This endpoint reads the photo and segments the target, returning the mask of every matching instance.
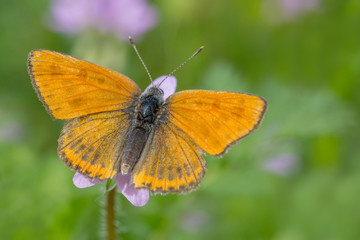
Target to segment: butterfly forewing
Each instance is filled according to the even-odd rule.
[[[226,92],[220,92],[200,90],[189,90],[176,93],[167,99],[168,104],[167,108],[170,113],[168,117],[169,121],[186,133],[202,150],[212,155],[222,155],[229,146],[250,133],[261,121],[266,108],[266,101],[262,98],[257,96],[245,94]]]
[[[44,104],[49,113],[56,119],[69,119],[90,114],[127,108],[141,92],[137,84],[125,76],[116,72],[68,55],[63,54],[47,50],[34,50],[29,54],[28,63],[28,68],[32,81],[34,87],[40,99]]]
[[[167,123],[160,123],[154,130],[149,138],[148,143],[143,152],[142,156],[133,171],[133,180],[136,188],[145,188],[156,193],[183,192],[187,192],[197,187],[203,177],[206,170],[206,163],[201,155],[200,150],[188,135],[168,121]]]

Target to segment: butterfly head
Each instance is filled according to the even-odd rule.
[[[140,97],[140,103],[138,107],[138,112],[137,119],[145,122],[152,123],[155,121],[156,115],[160,107],[164,100],[163,95],[164,97],[164,93],[162,89],[158,87],[154,86],[144,92]]]
[[[140,96],[140,100],[142,100],[142,101],[150,97],[155,98],[158,102],[159,106],[164,100],[164,91],[160,88],[157,86],[153,86],[148,89]]]

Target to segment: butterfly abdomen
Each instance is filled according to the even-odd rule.
[[[124,175],[128,174],[133,168],[137,162],[141,155],[144,148],[149,135],[149,128],[137,127],[135,127],[131,132],[129,136],[126,144],[124,148],[122,157],[121,162],[121,173]]]
[[[156,119],[160,104],[161,104],[162,94],[160,91],[155,91],[159,88],[152,88],[151,91],[142,97],[140,97],[140,102],[139,102],[135,111],[136,121],[133,128],[130,133],[125,145],[121,159],[121,173],[125,175],[132,171],[135,165],[138,161],[141,155],[146,144],[153,125]]]

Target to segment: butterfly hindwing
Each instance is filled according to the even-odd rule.
[[[121,111],[94,114],[73,119],[67,122],[62,131],[59,140],[58,153],[60,157],[69,167],[86,176],[102,180],[113,177],[119,170],[119,159],[121,156],[127,134],[129,130],[130,122],[127,114]]]
[[[58,119],[69,119],[90,114],[108,111],[114,111],[128,107],[141,92],[137,84],[125,76],[116,72],[77,58],[64,54],[47,50],[34,50],[30,52],[28,60],[28,70],[32,80],[33,85],[39,97],[52,117]]]
[[[136,165],[133,171],[133,181],[136,188],[145,188],[156,193],[183,192],[187,192],[197,187],[203,177],[206,170],[206,163],[201,154],[201,151],[191,139],[190,137],[170,122],[165,123],[160,123],[154,130],[150,136],[147,144],[139,161]]]
[[[168,120],[186,133],[202,150],[212,155],[220,155],[224,153],[229,146],[248,134],[260,124],[267,105],[263,98],[253,95],[228,92],[223,92],[200,90],[186,90],[174,94],[167,99],[167,108],[169,112]]]

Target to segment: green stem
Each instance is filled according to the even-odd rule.
[[[116,188],[111,189],[113,190],[108,191],[107,197],[106,214],[106,223],[107,239],[110,240],[116,240],[116,235],[115,216],[115,196]]]

